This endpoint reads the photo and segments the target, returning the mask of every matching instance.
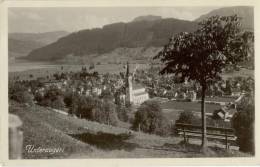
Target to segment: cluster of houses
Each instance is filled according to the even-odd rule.
[[[162,97],[172,99],[188,99],[192,101],[193,101],[200,97],[200,89],[198,84],[192,82],[176,83],[175,80],[174,75],[159,76],[155,76],[153,72],[149,72],[147,69],[146,71],[138,72],[139,76],[139,81],[144,84],[147,88],[149,92],[150,95],[158,97]],[[245,89],[241,87],[248,84],[242,83],[245,82],[246,78],[243,79],[243,81],[232,79],[223,80],[212,85],[208,88],[206,96],[212,97],[216,96],[221,97],[239,97],[241,94],[243,89]],[[254,79],[249,79],[249,81]]]
[[[59,74],[63,77],[59,77],[57,73],[55,77],[38,78],[37,80],[43,85],[39,87],[34,91],[43,95],[50,87],[54,86],[64,92],[71,91],[79,95],[90,96],[98,96],[102,98],[103,93],[108,91],[113,98],[114,103],[121,105],[129,105],[131,104],[137,106],[141,104],[153,96],[156,97],[166,97],[170,99],[173,99],[189,101],[194,101],[198,100],[200,91],[198,86],[191,82],[186,82],[183,84],[176,84],[173,76],[163,76],[155,75],[155,73],[148,70],[143,70],[141,71],[130,73],[130,67],[128,63],[126,66],[126,73],[121,75],[115,74],[94,75],[83,70],[81,72],[75,73]],[[241,97],[242,94],[241,89],[241,85],[239,82],[232,86],[230,86],[230,81],[223,81],[210,86],[207,96],[218,96],[223,97],[227,96],[232,97]],[[220,118],[225,119],[229,118],[231,116],[230,111],[236,108],[232,107],[238,102],[226,105],[222,105],[221,109],[218,114]]]
[[[50,87],[50,86],[54,86],[59,89],[65,92],[69,90],[80,95],[84,95],[88,96],[92,95],[101,96],[102,92],[109,91],[114,97],[114,102],[118,104],[124,104],[122,105],[131,104],[138,105],[149,99],[151,96],[162,97],[166,97],[172,99],[181,99],[185,100],[194,101],[199,97],[198,93],[200,92],[198,87],[194,83],[174,84],[174,78],[170,76],[157,76],[146,71],[138,71],[138,74],[136,75],[130,73],[129,65],[128,63],[125,75],[109,74],[95,76],[89,75],[84,75],[83,79],[81,74],[77,75],[73,74],[61,74],[64,76],[62,78],[58,79],[54,77],[38,78],[38,81],[42,83],[43,86],[38,88],[37,92],[44,94],[44,91]],[[223,82],[212,85],[208,92],[209,92],[208,96],[223,96],[227,95],[229,96],[238,97],[242,93],[239,87],[240,85],[238,83],[237,88],[231,90],[231,94],[226,94],[224,91],[228,85],[223,81]],[[84,70],[81,72],[85,72]]]
[[[61,74],[63,77],[58,78],[59,74],[55,74],[53,75],[57,77],[51,77],[39,78],[36,80],[41,83],[42,86],[38,87],[34,92],[39,93],[43,96],[48,88],[54,87],[64,92],[71,91],[76,94],[80,95],[89,96],[102,96],[103,93],[108,92],[114,97],[113,101],[118,104],[123,105],[128,105],[132,104],[135,105],[139,105],[150,98],[145,88],[141,85],[134,82],[132,78],[132,74],[130,74],[129,63],[127,66],[127,72],[124,76],[115,74],[94,75],[88,74],[84,71],[81,71],[81,74],[73,73]]]

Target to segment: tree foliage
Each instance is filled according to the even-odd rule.
[[[36,97],[37,97],[38,103],[42,105],[47,106],[58,109],[63,109],[65,106],[63,95],[63,92],[55,86],[52,86],[46,90],[46,92],[42,98],[41,95],[38,94]]]
[[[92,121],[96,121],[102,123],[112,125],[117,125],[118,121],[117,113],[116,112],[116,107],[114,103],[108,100],[101,100],[97,97],[85,96],[74,95],[72,99],[71,108],[70,106],[69,112],[70,114],[75,115],[81,118],[87,119]]]
[[[110,101],[106,100],[102,102],[97,106],[93,109],[94,120],[98,122],[110,125],[117,125],[118,121],[118,119],[116,111],[116,107],[114,103]]]
[[[168,123],[162,112],[162,110],[159,103],[156,101],[147,101],[143,103],[142,103],[138,110],[135,114],[135,116],[132,128],[135,130],[140,130],[147,133],[151,133],[156,134],[163,135],[167,132],[164,131],[167,129]]]
[[[33,102],[34,97],[33,96],[29,91],[28,93],[28,88],[27,88],[24,86],[17,83],[10,83],[9,88],[9,98],[16,101],[20,103],[25,103],[32,104]]]
[[[206,126],[205,103],[205,97],[207,89],[214,82],[221,80],[221,75],[225,68],[226,67],[231,65],[235,66],[247,58],[247,52],[244,50],[245,46],[245,39],[252,37],[252,33],[246,32],[242,32],[240,28],[240,18],[236,15],[231,16],[213,16],[199,23],[199,28],[195,31],[190,33],[184,32],[178,34],[172,37],[159,54],[155,58],[160,60],[165,64],[160,74],[173,73],[180,78],[180,82],[184,82],[186,80],[192,80],[198,82],[201,87],[201,97],[202,133],[202,147],[205,148],[206,144]]]
[[[199,118],[194,113],[190,111],[183,111],[185,112],[181,112],[178,119],[177,118],[176,123],[191,124],[199,124],[198,121]]]
[[[237,63],[243,61],[247,56],[247,52],[243,49],[245,38],[251,38],[252,34],[248,32],[243,33],[239,27],[240,23],[240,19],[235,15],[233,16],[214,16],[210,18],[199,23],[200,26],[199,29],[191,33],[183,32],[172,37],[167,45],[164,46],[164,49],[154,58],[159,58],[165,65],[161,73],[173,73],[178,76],[184,81],[186,79],[198,81],[201,85],[206,83],[206,84],[221,78],[220,74],[222,73],[224,68],[229,65],[237,65]]]
[[[128,113],[129,111],[128,112],[129,109],[122,105],[117,105],[116,110],[118,118],[120,121],[127,122],[129,119]]]

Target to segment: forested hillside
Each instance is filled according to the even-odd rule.
[[[77,32],[71,34],[65,37],[61,38],[56,42],[41,48],[35,50],[30,53],[27,58],[30,60],[41,60],[48,61],[62,59],[68,55],[79,56],[87,56],[90,54],[100,54],[109,52],[115,49],[124,47],[128,48],[145,47],[160,47],[167,42],[169,37],[174,34],[184,31],[190,32],[196,29],[197,23],[195,22],[180,20],[171,18],[165,19],[146,20],[142,18],[140,21],[136,20],[132,22],[126,23],[118,23],[106,25],[102,28],[91,29],[89,30],[84,30]]]

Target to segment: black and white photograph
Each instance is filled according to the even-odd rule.
[[[176,158],[252,158],[256,155],[255,139],[255,49],[254,6],[218,6],[126,6],[122,6],[32,7],[8,7],[8,98],[8,155],[9,160],[26,159],[85,159]]]

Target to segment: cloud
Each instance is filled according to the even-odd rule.
[[[173,8],[167,8],[165,9],[161,8],[160,11],[162,16],[165,17],[172,17],[185,20],[193,20],[195,16],[193,15],[191,11],[187,11],[186,9],[186,11],[179,8],[171,9]]]
[[[38,15],[40,14],[30,12],[26,12],[22,14],[29,19],[36,21],[39,21],[44,19],[40,16]]]
[[[186,20],[193,20],[203,14],[208,12],[213,9],[209,7],[110,7],[112,8],[104,7],[92,7],[64,8],[60,8],[9,8],[9,24],[10,32],[35,32],[54,31],[58,30],[73,31],[77,31],[83,29],[88,29],[97,27],[101,27],[107,24],[118,22],[128,22],[132,20],[136,17],[144,15],[154,15],[161,16],[164,18],[174,18]]]

